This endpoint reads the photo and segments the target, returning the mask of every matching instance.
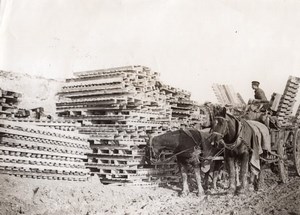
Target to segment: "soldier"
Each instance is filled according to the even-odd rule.
[[[264,91],[260,88],[259,89],[259,84],[261,84],[257,81],[252,81],[252,89],[254,89],[254,99],[250,99],[248,103],[249,107],[248,106],[247,111],[250,110],[254,112],[265,112],[269,107],[269,102],[265,95]]]
[[[252,81],[252,89],[254,89],[254,96],[255,100],[253,100],[253,103],[267,103],[268,101],[263,90],[260,87],[259,89],[259,84],[261,84],[257,81]]]

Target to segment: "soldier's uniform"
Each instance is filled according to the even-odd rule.
[[[257,81],[252,81],[252,86],[256,86],[257,87],[252,89],[254,89],[254,98],[256,99],[249,101],[250,109],[251,110],[255,112],[257,112],[266,111],[269,107],[269,102],[264,92],[261,88],[258,87],[260,83]]]
[[[268,101],[263,90],[259,88],[258,87],[255,91],[254,98],[258,100],[264,101]]]

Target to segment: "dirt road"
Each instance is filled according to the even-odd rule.
[[[176,214],[284,214],[300,214],[300,178],[292,177],[287,184],[280,184],[277,177],[271,174],[266,180],[262,191],[251,191],[246,195],[230,196],[226,194],[226,190],[221,188],[215,192],[208,191],[208,195],[202,200],[198,198],[194,192],[186,197],[177,196],[180,188],[176,186],[160,187],[156,188],[126,187],[106,186],[101,184],[97,178],[93,178],[90,182],[77,182],[55,181],[16,178],[11,176],[0,175],[0,181],[1,185],[0,192],[0,214],[26,214],[30,215],[39,214],[81,214],[85,215],[100,214]]]

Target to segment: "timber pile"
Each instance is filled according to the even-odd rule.
[[[17,106],[19,102],[19,97],[20,99],[21,95],[22,94],[11,91],[4,90],[0,88],[0,116],[1,118],[5,118],[13,116],[17,111]]]
[[[203,118],[199,113],[199,106],[196,102],[191,100],[191,93],[187,91],[177,88],[172,87],[168,85],[162,85],[160,88],[160,92],[164,95],[166,96],[166,102],[171,106],[171,110],[172,116],[170,127],[173,129],[177,129],[185,127],[193,127],[199,124],[203,123]]]
[[[219,103],[223,105],[227,105],[242,106],[246,104],[241,95],[240,94],[235,92],[232,86],[229,85],[213,84],[212,87],[215,94]]]
[[[59,101],[57,104],[57,112],[59,117],[81,123],[79,130],[80,133],[89,135],[92,151],[88,156],[87,166],[93,174],[98,174],[102,182],[108,184],[112,183],[117,184],[127,182],[137,185],[147,184],[154,173],[157,175],[166,175],[166,171],[172,176],[175,164],[170,164],[169,168],[165,171],[161,168],[145,168],[144,163],[145,147],[149,134],[158,134],[168,130],[172,115],[172,110],[167,101],[167,95],[161,91],[157,83],[158,79],[158,74],[143,66],[130,66],[101,70],[75,73],[75,78],[67,79],[65,85],[59,93]]]
[[[59,180],[71,180],[86,181],[89,175],[89,171],[85,166],[84,160],[88,157],[84,154],[91,152],[86,135],[79,134],[75,132],[59,130],[54,128],[49,128],[56,123],[50,121],[50,127],[45,126],[49,122],[37,122],[11,121],[2,119],[0,123],[0,173],[13,175],[23,177],[37,178]],[[61,122],[59,126],[63,126]],[[63,127],[68,127],[69,124]]]
[[[270,109],[275,112],[277,112],[278,108],[282,95],[277,93],[273,93],[270,100]]]
[[[41,127],[55,129],[65,131],[71,131],[78,134],[78,130],[81,125],[80,123],[69,120],[40,120],[33,118],[20,119],[18,118],[11,118],[10,121],[15,122],[19,122],[25,124],[25,123],[28,124]]]
[[[286,84],[285,89],[283,95],[282,95],[278,106],[277,113],[278,121],[284,126],[289,124],[289,120],[291,115],[292,115],[294,105],[296,101],[296,97],[300,83],[300,78],[292,76],[290,76]]]

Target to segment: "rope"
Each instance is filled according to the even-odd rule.
[[[181,154],[192,149],[193,148],[189,148],[185,150],[179,152],[164,160],[164,161],[152,163],[154,165],[162,164],[166,163],[170,160],[176,156]]]

